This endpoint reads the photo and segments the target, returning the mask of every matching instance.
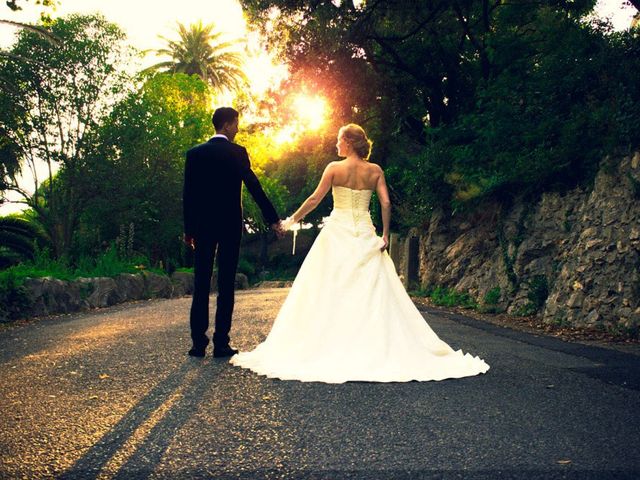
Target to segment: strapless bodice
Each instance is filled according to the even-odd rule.
[[[337,186],[335,184],[332,188],[332,192],[334,205],[334,209],[340,209],[355,210],[367,212],[369,209],[370,200],[372,195],[372,190],[357,190],[342,186]]]

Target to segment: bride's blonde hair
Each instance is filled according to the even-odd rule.
[[[357,155],[364,160],[368,162],[370,155],[373,143],[367,136],[363,128],[356,124],[351,123],[340,128],[339,132],[343,137],[352,147]]]

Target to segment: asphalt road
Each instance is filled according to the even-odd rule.
[[[560,479],[640,479],[640,356],[518,332],[473,319],[431,310],[425,313],[426,321],[453,347],[481,356],[492,366],[487,375],[437,382],[381,383],[353,382],[337,385],[268,379],[209,356],[199,360],[185,355],[189,347],[188,317],[190,298],[132,303],[94,312],[31,321],[0,328],[0,478],[158,478],[415,479],[424,478],[459,479]],[[238,292],[231,344],[249,350],[265,337],[288,288]]]

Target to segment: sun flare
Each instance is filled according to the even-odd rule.
[[[319,130],[326,121],[327,107],[326,100],[318,96],[311,96],[303,94],[299,94],[294,101],[294,110],[299,121],[306,129],[314,131]]]
[[[303,93],[299,93],[289,102],[290,114],[290,121],[273,133],[273,138],[278,145],[289,144],[295,143],[300,137],[309,132],[318,132],[326,123],[330,110],[326,99],[318,95],[311,95]]]

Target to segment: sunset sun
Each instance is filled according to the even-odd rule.
[[[304,133],[311,132],[317,132],[325,125],[330,109],[326,99],[318,95],[311,95],[303,93],[299,93],[291,100],[290,107],[290,120],[288,124],[282,126],[275,134],[275,139],[278,144],[292,143],[298,140]]]
[[[311,96],[303,94],[299,94],[294,101],[294,109],[299,123],[301,123],[306,129],[314,131],[319,129],[324,123],[326,119],[327,109],[326,100],[318,96]]]

